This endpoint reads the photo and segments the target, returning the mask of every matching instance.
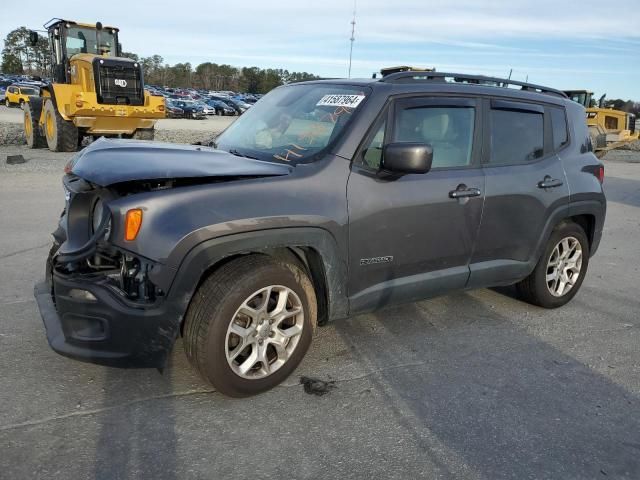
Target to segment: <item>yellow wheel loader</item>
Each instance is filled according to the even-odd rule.
[[[153,140],[156,120],[166,117],[164,97],[152,96],[145,91],[142,66],[137,61],[121,57],[121,47],[118,41],[118,28],[105,26],[99,22],[94,25],[59,19],[52,19],[44,25],[48,35],[51,52],[52,82],[41,87],[40,96],[30,97],[24,108],[24,128],[28,145],[32,148],[47,147],[53,151],[76,151],[85,136],[113,136]],[[37,44],[38,32],[30,31],[30,43]]]
[[[606,153],[606,151],[617,148],[626,143],[639,139],[639,134],[635,129],[635,115],[619,110],[604,107],[604,94],[597,102],[593,97],[593,92],[585,90],[568,90],[563,92],[572,100],[579,103],[585,107],[587,116],[586,120],[594,149],[598,152]]]

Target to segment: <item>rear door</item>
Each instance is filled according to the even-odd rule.
[[[351,312],[359,312],[374,309],[386,304],[421,299],[454,289],[463,288],[469,277],[469,263],[482,213],[484,178],[480,163],[481,133],[480,111],[477,99],[454,97],[411,97],[396,100],[385,114],[380,117],[354,160],[347,190],[349,217],[349,292]],[[380,170],[383,145],[393,142],[419,142],[431,144],[434,152],[432,170],[425,174],[388,175]]]
[[[556,211],[569,203],[569,191],[563,167],[553,148],[551,116],[542,104],[493,98],[484,100],[484,118],[487,129],[483,170],[485,175],[485,204],[482,221],[470,267],[471,271],[469,287],[477,287],[509,283],[521,279],[529,273],[537,261],[537,251],[547,223]]]

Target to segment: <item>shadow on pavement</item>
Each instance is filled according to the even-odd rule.
[[[640,181],[637,180],[606,176],[603,186],[608,201],[620,203],[636,207],[640,207]]]
[[[401,423],[410,430],[427,455],[432,456],[450,476],[456,476],[453,466],[442,460],[441,446],[481,478],[559,478],[566,479],[609,478],[640,478],[640,401],[634,395],[578,361],[521,329],[480,301],[467,294],[458,294],[431,301],[385,309],[376,316],[379,324],[386,332],[383,345],[379,336],[362,327],[367,318],[359,317],[335,323],[336,330],[368,370],[377,372],[370,379],[388,398],[387,405]],[[437,448],[424,438],[437,438]],[[395,365],[407,365],[407,368],[388,368]]]
[[[107,480],[128,478],[169,479],[176,479],[177,443],[174,402],[171,397],[157,401],[134,403],[123,408],[108,409],[97,417],[98,429],[94,475],[95,480]],[[120,369],[106,367],[104,387],[104,403],[105,407],[117,404],[121,401],[127,387],[127,375],[123,375]],[[172,365],[168,364],[163,375],[158,375],[154,385],[162,387],[154,388],[156,395],[171,394],[173,390],[170,373]]]

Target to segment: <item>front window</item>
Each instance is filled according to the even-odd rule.
[[[341,133],[371,90],[365,87],[331,84],[307,84],[281,87],[268,94],[245,113],[220,136],[217,142],[218,148],[240,155],[266,160],[295,163],[308,161],[331,144]]]
[[[100,40],[98,45],[98,34],[97,30],[89,28],[74,26],[70,26],[66,32],[66,36],[65,43],[67,54],[70,57],[76,54],[83,53],[101,55],[116,56],[116,40],[115,31],[108,29],[104,29],[100,31]]]
[[[36,96],[39,95],[38,91],[32,88],[20,88],[20,93],[24,95],[32,96]]]

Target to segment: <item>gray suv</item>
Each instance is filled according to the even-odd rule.
[[[501,79],[445,73],[404,71],[378,79],[315,81],[280,87],[261,99],[218,138],[215,148],[101,139],[77,154],[66,167],[63,182],[67,200],[46,265],[46,280],[34,289],[52,349],[66,356],[100,364],[123,367],[163,367],[178,335],[183,335],[186,353],[193,366],[220,391],[231,396],[246,396],[264,391],[284,380],[298,365],[308,349],[316,326],[332,320],[458,290],[515,284],[523,300],[549,309],[566,304],[578,291],[601,238],[606,208],[602,187],[604,168],[592,152],[584,108],[555,89]]]

